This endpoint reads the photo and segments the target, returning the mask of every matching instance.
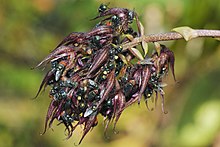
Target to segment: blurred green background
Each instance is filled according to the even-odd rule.
[[[36,93],[43,77],[47,70],[31,69],[51,51],[69,33],[75,31],[89,31],[98,21],[88,21],[97,15],[97,9],[100,4],[110,2],[110,7],[126,7],[137,11],[144,26],[146,34],[165,32],[169,31],[175,27],[188,25],[193,28],[206,29],[220,29],[220,5],[219,0],[142,0],[135,1],[123,0],[54,0],[0,0],[0,114],[0,147],[47,147],[74,146],[79,140],[82,133],[81,128],[77,129],[72,138],[66,141],[63,126],[56,126],[56,121],[53,126],[54,131],[48,130],[46,134],[42,136],[40,134],[43,130],[45,117],[50,100],[48,97],[48,89],[36,99],[32,100]],[[175,68],[176,72],[176,76],[179,82],[175,83],[170,74],[165,81],[169,85],[165,88],[166,96],[166,109],[169,114],[162,114],[160,107],[160,100],[156,110],[149,112],[143,103],[139,106],[136,104],[127,109],[122,115],[117,127],[119,134],[113,134],[111,128],[108,130],[109,139],[106,139],[103,134],[102,118],[100,117],[99,125],[92,130],[86,137],[80,146],[83,147],[90,147],[101,146],[105,147],[116,146],[124,146],[131,147],[135,146],[144,147],[148,146],[152,147],[163,146],[185,146],[189,147],[200,146],[220,146],[220,42],[216,40],[200,38],[187,42],[183,40],[163,42],[174,51],[176,58]],[[155,106],[150,102],[151,107]]]

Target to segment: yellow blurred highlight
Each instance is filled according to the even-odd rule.
[[[55,4],[55,0],[33,0],[33,6],[39,11],[44,13],[49,12],[54,8]]]

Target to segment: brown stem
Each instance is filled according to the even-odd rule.
[[[176,32],[169,32],[167,33],[161,33],[157,34],[147,35],[140,37],[135,38],[133,41],[128,43],[122,44],[123,49],[127,49],[133,47],[137,45],[143,41],[148,42],[146,43],[152,42],[165,41],[176,40],[183,39],[183,36],[180,34]],[[197,34],[197,36],[193,38],[201,37],[205,37],[220,38],[220,30],[194,30]]]

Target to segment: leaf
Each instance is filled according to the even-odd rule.
[[[144,53],[144,57],[147,55],[148,51],[148,43],[147,43],[144,41],[142,41],[142,45],[141,43]]]
[[[140,32],[140,36],[143,36],[144,34],[144,28],[141,22],[139,21]]]
[[[182,35],[185,40],[188,41],[194,38],[198,37],[198,36],[197,32],[193,29],[187,26],[183,26],[185,27],[178,27],[171,30],[174,31]]]
[[[127,37],[131,42],[134,38],[132,35],[128,34],[126,34],[125,37]]]
[[[141,43],[144,53],[144,57],[147,55],[148,51],[148,44],[144,41],[141,42]],[[144,36],[144,28],[141,22],[139,21],[140,32],[140,36]]]
[[[155,48],[156,52],[157,50],[158,55],[160,55],[161,47],[161,46],[158,42],[154,42]]]
[[[130,52],[139,59],[141,60],[145,60],[144,59],[141,53],[138,49],[134,48],[129,48]]]
[[[124,62],[127,66],[128,62],[126,58],[123,54],[118,54],[118,55],[121,59],[123,62],[123,64]]]

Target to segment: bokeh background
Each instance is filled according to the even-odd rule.
[[[134,9],[140,16],[140,18],[145,27],[145,33],[150,34],[170,31],[172,28],[180,26],[189,26],[193,28],[208,29],[220,29],[220,5],[219,0],[142,0],[135,1],[125,0],[59,0],[0,0],[0,147],[54,147],[69,146],[73,147],[79,140],[82,133],[80,127],[76,130],[72,138],[65,140],[64,130],[64,126],[56,126],[56,121],[53,126],[53,130],[48,130],[46,134],[42,136],[40,134],[43,130],[45,117],[49,103],[48,93],[48,89],[36,99],[32,100],[35,95],[47,69],[43,70],[36,69],[30,70],[42,59],[69,33],[75,31],[88,31],[98,22],[89,20],[97,15],[97,9],[100,4],[110,2],[110,7],[126,7],[130,9]],[[169,113],[164,115],[160,109],[160,100],[155,111],[148,111],[143,101],[140,107],[136,104],[127,109],[122,115],[117,127],[119,134],[112,134],[111,126],[108,132],[108,138],[104,137],[103,133],[102,116],[98,125],[86,137],[80,147],[93,147],[98,146],[109,147],[113,146],[116,147],[123,146],[132,147],[137,146],[141,147],[174,146],[185,146],[189,147],[200,146],[220,146],[220,42],[216,40],[208,38],[202,38],[185,42],[184,40],[174,41],[162,42],[174,51],[176,58],[175,68],[178,83],[175,83],[170,74],[165,81],[169,85],[165,88],[166,96],[166,109]],[[149,106],[153,107],[152,102]]]

